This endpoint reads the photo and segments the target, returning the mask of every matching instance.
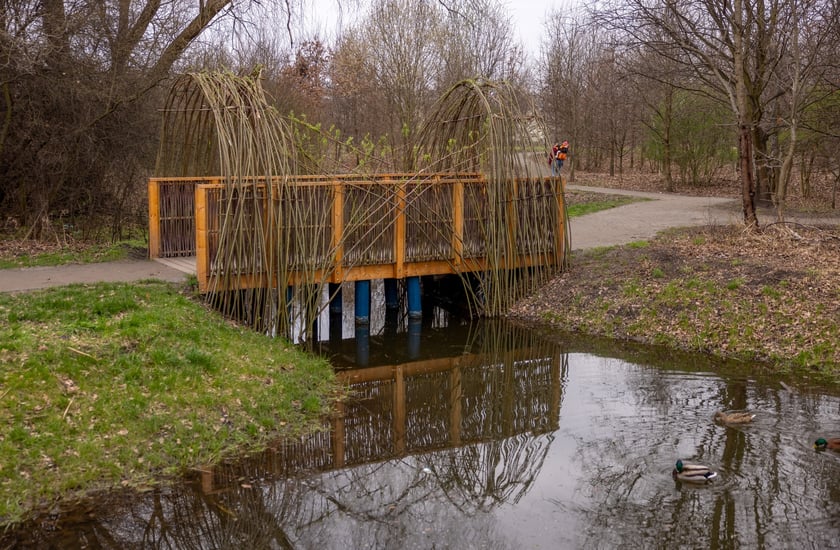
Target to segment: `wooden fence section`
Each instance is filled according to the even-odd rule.
[[[501,186],[490,186],[480,173],[411,174],[354,175],[296,176],[282,185],[275,181],[269,194],[265,179],[257,178],[245,185],[223,185],[220,178],[152,178],[149,184],[150,224],[150,256],[196,255],[199,289],[218,288],[221,267],[220,230],[230,215],[252,222],[240,225],[244,240],[262,238],[257,235],[284,235],[288,285],[299,284],[303,272],[321,282],[339,282],[484,271],[491,267],[510,269],[539,265],[562,265],[565,252],[565,223],[561,178],[516,179]],[[276,284],[266,280],[267,268],[258,256],[239,258],[234,278],[229,272],[224,279],[229,288],[249,288]],[[302,246],[292,235],[305,235],[306,247]]]

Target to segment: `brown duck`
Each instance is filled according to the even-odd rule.
[[[725,424],[743,424],[750,423],[755,418],[755,414],[747,412],[731,412],[717,411],[714,416],[715,421]]]

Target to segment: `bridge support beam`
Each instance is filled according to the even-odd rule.
[[[408,314],[409,318],[418,318],[422,317],[422,299],[421,292],[420,277],[415,276],[413,277],[408,277],[406,280],[408,299]]]
[[[355,303],[354,307],[355,313],[355,320],[356,324],[369,324],[370,320],[370,280],[355,281]]]

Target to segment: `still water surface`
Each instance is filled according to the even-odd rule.
[[[536,334],[528,329],[495,322],[444,328],[426,327],[365,338],[361,354],[355,339],[335,341],[324,350],[354,389],[354,396],[329,422],[329,431],[276,447],[265,454],[197,473],[189,482],[125,498],[112,497],[65,515],[41,518],[6,540],[23,548],[227,548],[376,549],[449,548],[836,548],[840,537],[840,453],[814,451],[812,444],[818,436],[840,436],[840,399],[834,392],[755,375],[748,365],[719,364],[698,355],[679,355],[647,348]],[[713,485],[696,487],[675,482],[670,474],[676,458],[705,463],[719,473]],[[746,410],[758,414],[753,424],[735,428],[716,425],[711,418],[716,410]]]

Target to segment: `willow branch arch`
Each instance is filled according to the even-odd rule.
[[[344,283],[376,280],[417,282],[420,277],[451,274],[462,277],[470,311],[489,316],[501,315],[516,301],[568,264],[569,237],[562,178],[540,175],[546,149],[544,125],[508,83],[465,79],[440,97],[408,153],[409,170],[395,171],[369,150],[360,150],[313,125],[281,115],[270,104],[257,78],[221,73],[189,73],[178,79],[166,99],[155,176],[149,179],[150,253],[152,257],[195,256],[199,287],[206,300],[226,315],[235,316],[258,330],[304,341],[313,322]]]

